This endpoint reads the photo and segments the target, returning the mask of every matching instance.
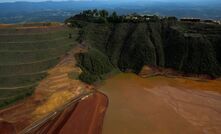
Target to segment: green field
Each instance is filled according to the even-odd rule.
[[[62,56],[73,47],[76,43],[75,41],[78,33],[76,30],[68,28],[64,26],[58,26],[54,27],[50,26],[44,27],[37,25],[28,25],[23,27],[19,25],[13,27],[5,28],[0,28],[0,107],[5,107],[32,94],[39,81],[43,79],[47,74],[47,70],[56,65],[61,57]],[[68,38],[71,32],[72,38]]]

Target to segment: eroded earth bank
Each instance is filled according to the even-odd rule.
[[[10,28],[2,28],[0,36],[4,40],[0,40],[1,54],[3,53],[0,68],[0,84],[1,88],[0,101],[1,105],[0,114],[0,133],[3,134],[26,133],[33,133],[44,134],[48,133],[53,134],[57,133],[68,134],[71,132],[79,134],[90,133],[101,133],[103,117],[107,107],[108,101],[107,97],[103,94],[96,91],[92,86],[82,82],[77,77],[82,71],[77,65],[74,54],[88,51],[75,42],[76,32],[78,31],[72,30],[61,24],[54,26],[40,26],[45,24],[43,23],[39,26],[33,25],[33,27],[29,26],[9,25]],[[28,94],[28,97],[22,95],[34,88],[25,88],[27,83],[35,83],[33,94]],[[55,55],[56,61],[51,65],[50,63],[52,55]],[[39,79],[37,76],[41,73],[45,74]],[[13,36],[13,42],[7,38]]]

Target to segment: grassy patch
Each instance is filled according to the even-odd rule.
[[[0,104],[0,108],[2,108],[10,105],[20,100],[24,99],[28,96],[32,95],[32,94],[34,91],[34,87],[26,87],[28,88],[23,88],[18,90],[12,91],[8,90],[2,91],[4,90],[0,90],[1,94]]]
[[[0,107],[6,106],[19,100],[31,95],[37,83],[45,77],[47,73],[47,70],[56,65],[61,57],[68,51],[76,44],[76,39],[78,31],[69,28],[61,27],[53,28],[55,27],[45,26],[45,28],[36,26],[33,25],[31,28],[19,26],[19,28],[8,28],[0,29],[0,91]],[[71,38],[69,37],[71,33]]]

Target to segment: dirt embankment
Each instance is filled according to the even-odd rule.
[[[84,83],[79,80],[70,78],[70,73],[78,74],[81,73],[81,69],[76,66],[76,62],[73,55],[83,50],[81,47],[76,47],[62,58],[59,64],[53,68],[48,71],[48,75],[45,79],[41,81],[36,89],[34,94],[29,98],[14,105],[5,109],[0,110],[0,118],[5,125],[5,121],[14,128],[16,132],[19,132],[34,122],[43,118],[49,114],[73,99],[84,93],[90,92],[93,87]],[[3,127],[4,128],[8,129],[7,127]],[[0,131],[3,132],[3,130]]]
[[[61,112],[56,115],[56,116],[45,123],[41,124],[37,128],[33,129],[35,131],[29,131],[29,133],[48,134],[71,134],[69,133],[76,134],[100,134],[102,133],[102,129],[103,121],[106,110],[108,104],[108,100],[107,96],[99,92],[95,92],[94,94],[88,96],[82,100],[77,103],[75,103],[70,106],[66,108]]]

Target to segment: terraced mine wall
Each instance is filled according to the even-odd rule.
[[[90,70],[96,71],[95,67],[96,65],[102,66],[103,72],[99,72],[99,76],[105,74],[109,67],[118,68],[122,71],[130,70],[136,73],[140,72],[141,68],[145,65],[156,67],[162,67],[174,69],[185,74],[203,75],[207,75],[213,78],[218,78],[221,74],[221,25],[213,24],[189,23],[182,23],[180,22],[172,23],[166,20],[161,21],[151,22],[140,23],[142,22],[132,23],[104,23],[80,22],[82,28],[79,35],[78,40],[89,46],[89,52],[80,55],[80,57],[87,57],[91,55],[90,53],[94,53],[94,55],[101,55],[98,57],[103,57],[98,64],[91,58],[87,58],[91,60],[85,61],[85,58],[79,58],[79,63],[82,69],[86,72],[91,72]],[[82,81],[88,78],[82,77]],[[96,81],[94,77],[92,81]],[[112,66],[109,65],[111,62]]]
[[[5,27],[0,28],[0,108],[7,106],[11,104],[29,96],[33,93],[35,88],[38,84],[38,82],[44,78],[47,74],[48,69],[56,65],[61,57],[75,45],[76,36],[76,32],[74,30],[61,25],[50,26],[46,26],[42,24],[34,24],[32,25],[24,25],[26,26],[14,25],[9,27],[3,28]],[[70,33],[72,34],[72,38],[68,38]]]

